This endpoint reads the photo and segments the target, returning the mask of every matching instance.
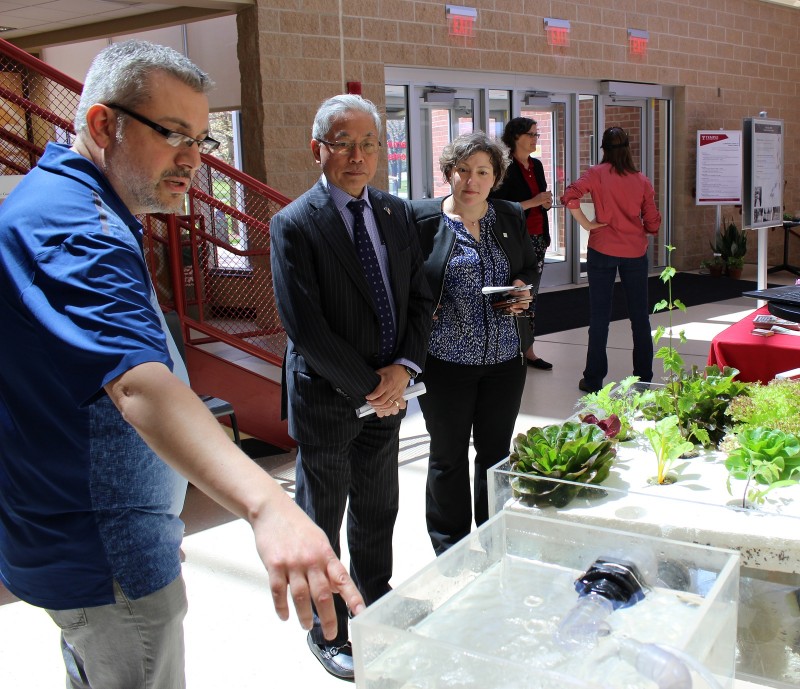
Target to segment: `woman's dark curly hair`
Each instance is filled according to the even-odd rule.
[[[509,149],[513,153],[517,139],[521,136],[529,131],[531,127],[537,125],[536,121],[530,118],[524,117],[512,118],[506,125],[502,137],[502,141]]]
[[[492,190],[499,188],[510,162],[509,151],[503,143],[495,139],[491,139],[483,131],[476,131],[458,137],[444,147],[439,160],[440,169],[446,182],[450,183],[453,169],[460,163],[478,152],[485,152],[489,156],[495,177],[495,181]]]

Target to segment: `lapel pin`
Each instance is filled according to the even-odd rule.
[[[503,235],[506,239],[508,237],[507,233],[504,232]]]
[[[391,215],[391,209],[388,207],[384,207],[384,211],[388,214],[386,215]]]

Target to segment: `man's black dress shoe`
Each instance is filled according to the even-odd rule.
[[[589,386],[586,382],[584,378],[581,378],[578,384],[579,389],[584,392],[588,393],[592,393],[596,392],[601,388],[593,388]]]
[[[552,364],[540,358],[534,359],[527,359],[527,365],[533,368],[540,370],[552,370],[553,366]]]
[[[307,636],[307,642],[309,647],[314,655],[324,667],[326,671],[338,678],[349,681],[354,681],[354,668],[352,652],[352,647],[349,641],[340,646],[321,644],[317,644],[313,641],[310,631]]]

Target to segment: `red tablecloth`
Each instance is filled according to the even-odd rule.
[[[713,338],[708,358],[708,364],[734,367],[740,371],[738,379],[747,382],[759,381],[766,383],[778,373],[800,367],[800,336],[778,334],[768,337],[752,335],[753,319],[756,314],[769,314],[766,305],[726,329]]]

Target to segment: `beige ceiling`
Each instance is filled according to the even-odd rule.
[[[1,37],[26,50],[33,51],[43,46],[54,45],[169,26],[232,14],[246,6],[254,4],[254,0],[160,0],[153,2],[134,0],[0,0],[0,27],[10,27],[0,33]]]

